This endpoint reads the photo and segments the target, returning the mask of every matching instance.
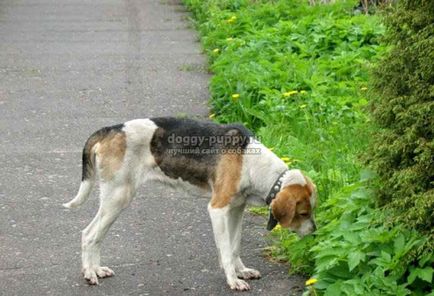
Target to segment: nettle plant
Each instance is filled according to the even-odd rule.
[[[342,295],[426,295],[432,291],[434,255],[426,253],[416,261],[411,258],[427,244],[427,239],[416,232],[408,230],[403,227],[389,227],[384,225],[384,215],[389,214],[375,208],[372,192],[366,188],[366,181],[361,181],[345,187],[338,193],[329,198],[320,208],[317,218],[318,229],[315,237],[310,236],[300,241],[294,234],[280,229],[274,233],[283,243],[274,246],[273,251],[277,258],[289,255],[289,260],[296,268],[291,272],[306,273],[312,275],[316,283],[303,295],[310,295],[315,293],[333,296]]]
[[[357,183],[343,189],[340,193],[326,201],[322,209],[323,215],[319,217],[320,223],[326,222],[323,227],[319,229],[318,234],[324,240],[317,240],[317,244],[311,248],[315,261],[315,273],[318,279],[316,289],[325,290],[325,295],[362,295],[366,294],[381,295],[425,295],[432,282],[434,256],[427,254],[416,264],[411,263],[411,253],[421,249],[427,242],[427,238],[420,236],[417,232],[408,230],[403,227],[390,227],[384,225],[384,216],[388,213],[375,208],[372,193],[361,183]],[[333,208],[334,213],[328,217],[328,214]]]

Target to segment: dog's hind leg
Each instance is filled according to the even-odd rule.
[[[130,203],[135,193],[134,185],[132,185],[126,182],[120,185],[112,181],[110,182],[101,184],[100,203],[99,209],[95,217],[89,225],[82,231],[82,270],[84,277],[91,285],[98,284],[98,277],[102,278],[114,275],[114,273],[110,268],[100,266],[100,251],[102,242],[110,227],[121,213]]]

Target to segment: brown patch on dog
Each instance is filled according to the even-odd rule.
[[[126,149],[126,136],[124,132],[112,132],[107,135],[98,141],[98,143],[95,147],[95,152],[98,156],[99,161],[99,165],[101,176],[104,180],[109,180],[113,178],[115,172],[121,168]]]
[[[271,207],[273,215],[279,222],[282,227],[299,228],[302,217],[306,216],[306,218],[310,217],[312,211],[309,200],[311,193],[307,186],[303,186],[298,184],[294,185],[287,186],[278,193],[275,199],[271,202]]]
[[[234,196],[239,190],[239,185],[241,177],[242,161],[242,154],[224,154],[220,158],[216,168],[215,179],[213,185],[213,195],[211,201],[211,208],[222,208],[229,204]]]

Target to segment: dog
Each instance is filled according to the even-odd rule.
[[[224,124],[169,117],[159,117],[133,120],[117,125],[102,128],[90,136],[85,144],[82,155],[82,179],[79,190],[74,199],[62,205],[67,208],[76,208],[87,200],[97,178],[100,186],[100,204],[98,212],[92,221],[82,232],[82,271],[86,280],[92,285],[98,284],[98,278],[113,277],[114,273],[110,268],[101,266],[100,259],[101,244],[109,229],[123,209],[127,208],[134,196],[139,185],[145,181],[161,181],[177,187],[194,187],[209,193],[211,197],[208,208],[219,257],[220,266],[223,268],[229,287],[234,290],[249,290],[251,286],[244,280],[261,278],[260,272],[244,265],[240,257],[240,245],[243,213],[247,203],[269,205],[269,217],[267,229],[271,231],[279,222],[282,227],[294,230],[301,236],[312,233],[316,229],[313,212],[316,202],[316,190],[313,182],[298,169],[289,170],[285,163],[256,139],[250,131],[241,124]]]

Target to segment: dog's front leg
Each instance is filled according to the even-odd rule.
[[[233,251],[230,233],[229,216],[230,206],[226,205],[225,207],[219,208],[213,208],[211,204],[209,204],[208,209],[212,224],[216,244],[219,254],[220,263],[225,273],[227,282],[231,289],[243,291],[251,289],[250,288],[249,284],[243,280],[238,279],[235,268],[235,264],[233,255]]]
[[[239,278],[246,279],[259,279],[261,276],[260,272],[256,270],[251,268],[247,268],[243,263],[240,257],[241,234],[242,232],[242,222],[244,211],[246,204],[241,205],[230,209],[229,212],[229,220],[230,234],[232,246],[233,254],[233,260],[235,267],[236,273]]]

